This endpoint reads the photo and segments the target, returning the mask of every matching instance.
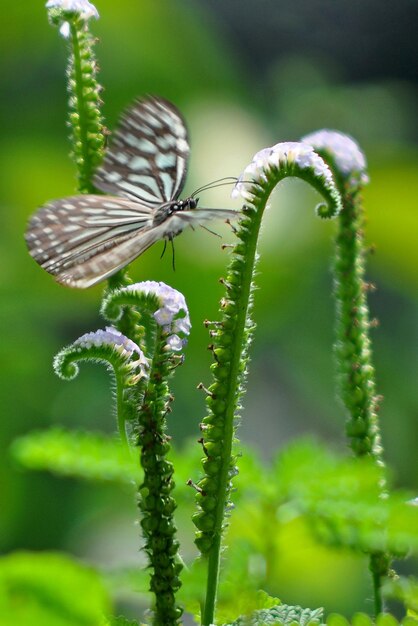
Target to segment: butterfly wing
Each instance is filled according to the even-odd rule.
[[[80,195],[54,201],[41,208],[30,220],[26,235],[26,239],[30,254],[47,271],[55,276],[57,281],[69,286],[85,288],[103,280],[126,265],[143,252],[160,237],[155,228],[151,228],[153,220],[153,210],[124,198],[110,196],[88,195]]]
[[[102,191],[131,199],[151,207],[156,207],[177,198],[183,188],[187,171],[189,152],[188,134],[185,122],[179,111],[169,102],[156,96],[138,101],[124,114],[107,150],[102,166],[97,170],[94,180],[95,186]]]
[[[44,269],[55,276],[58,282],[71,286],[85,288],[105,279],[132,261],[160,238],[172,239],[189,225],[197,225],[214,218],[235,219],[235,211],[210,209],[176,211],[170,215],[170,206],[178,197],[183,187],[187,171],[189,148],[187,129],[182,116],[172,104],[160,98],[152,97],[136,102],[124,115],[105,156],[104,162],[95,175],[94,183],[101,190],[114,195],[110,196],[89,195],[75,196],[54,201],[41,208],[32,218],[28,227],[26,239],[30,253]]]

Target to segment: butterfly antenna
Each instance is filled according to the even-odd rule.
[[[192,197],[194,197],[200,192],[226,185],[236,184],[238,181],[238,177],[225,177],[220,179],[213,181],[199,188],[193,192]]]

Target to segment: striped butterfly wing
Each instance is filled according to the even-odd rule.
[[[55,276],[58,282],[74,287],[86,288],[107,278],[132,261],[154,243],[163,238],[172,239],[189,225],[197,225],[213,218],[232,219],[237,216],[234,211],[210,209],[195,210],[196,203],[190,199],[177,204],[177,199],[183,187],[187,171],[189,152],[187,130],[182,116],[172,104],[160,98],[153,97],[136,102],[123,116],[103,163],[95,175],[94,182],[98,189],[113,195],[107,196],[89,194],[69,197],[51,202],[40,209],[30,220],[26,236],[29,252],[44,269]]]
[[[153,218],[160,208],[178,196],[184,184],[189,154],[187,130],[182,116],[172,104],[160,98],[152,97],[137,102],[125,113],[115,133],[102,165],[96,173],[93,183],[101,190],[115,196],[83,195],[53,201],[42,208],[31,218],[27,231],[26,239],[30,253],[41,266],[56,277],[57,281],[72,286],[84,288],[101,281],[132,261],[156,241],[164,236],[158,226],[153,228]]]
[[[93,195],[80,195],[54,201],[44,206],[31,218],[26,235],[26,239],[30,254],[47,271],[56,277],[57,282],[73,287],[86,288],[103,280],[128,264],[157,240],[159,235],[151,228],[153,221],[153,210],[136,202],[121,197]]]
[[[127,198],[155,208],[178,197],[184,185],[187,172],[188,159],[190,150],[186,125],[179,111],[168,101],[153,96],[143,100],[138,100],[123,116],[113,136],[102,165],[95,174],[94,185],[102,191]]]

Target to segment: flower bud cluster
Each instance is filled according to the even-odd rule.
[[[281,142],[269,148],[265,148],[255,154],[251,163],[245,168],[232,192],[233,197],[241,197],[247,202],[253,199],[255,186],[268,187],[269,181],[274,182],[271,188],[277,184],[280,180],[288,176],[294,176],[304,179],[319,191],[327,202],[325,206],[322,202],[317,208],[319,217],[333,217],[341,208],[340,198],[335,186],[330,168],[308,143],[294,142]]]
[[[302,137],[302,141],[312,146],[318,154],[328,162],[337,180],[341,179],[353,186],[358,185],[363,185],[369,182],[367,171],[367,166],[365,156],[358,144],[352,137],[337,131],[323,129]]]
[[[50,10],[49,13],[51,21],[55,24],[60,24],[60,33],[66,38],[68,38],[70,34],[70,24],[68,20],[75,17],[79,17],[84,21],[86,21],[92,17],[99,18],[99,14],[95,6],[87,0],[48,0],[45,7]]]
[[[152,311],[153,320],[161,330],[162,336],[165,340],[164,351],[180,352],[186,345],[191,326],[188,308],[183,294],[162,282],[150,281],[143,281],[114,290],[103,300],[102,312],[104,316],[113,321],[120,319],[123,305],[136,305],[142,310]]]
[[[81,360],[91,360],[104,363],[112,367],[117,375],[122,376],[125,386],[131,386],[147,376],[149,365],[148,361],[139,347],[132,341],[123,335],[116,329],[112,327],[106,327],[106,329],[87,333],[83,335],[72,344],[58,353],[54,360],[54,369],[59,376],[68,380],[74,378],[78,372],[77,362]]]

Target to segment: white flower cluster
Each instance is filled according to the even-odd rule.
[[[183,294],[162,282],[150,281],[144,281],[127,286],[121,289],[121,291],[132,291],[145,294],[146,295],[151,294],[157,297],[160,303],[160,308],[154,314],[154,318],[157,324],[162,327],[164,331],[168,336],[166,344],[168,349],[175,351],[181,351],[184,346],[187,342],[186,337],[190,334],[191,325],[188,308]]]
[[[46,4],[46,9],[59,9],[65,12],[71,12],[78,13],[81,18],[86,21],[92,17],[99,19],[99,14],[95,6],[87,0],[49,0]],[[60,28],[61,35],[68,39],[70,32],[70,25],[68,21],[63,21]]]
[[[286,170],[297,169],[311,169],[314,175],[322,179],[326,187],[333,188],[333,181],[331,171],[320,156],[316,154],[312,146],[306,143],[296,142],[281,142],[269,148],[264,148],[255,154],[252,161],[245,169],[239,178],[232,192],[232,197],[236,198],[241,195],[246,200],[250,199],[251,195],[247,187],[249,184],[266,181],[266,175],[273,168],[278,170],[282,169]]]
[[[335,131],[325,129],[310,134],[303,137],[302,141],[309,144],[318,151],[327,152],[334,161],[339,173],[344,177],[355,176],[359,177],[361,183],[365,184],[369,181],[366,171],[367,164],[364,154],[355,140],[348,135]]]
[[[98,347],[107,345],[114,349],[124,358],[128,361],[133,357],[135,359],[130,362],[130,366],[137,371],[140,377],[145,376],[146,370],[149,366],[148,361],[138,345],[113,327],[106,327],[105,330],[100,329],[96,331],[87,333],[78,338],[73,345],[75,347],[85,348]]]

